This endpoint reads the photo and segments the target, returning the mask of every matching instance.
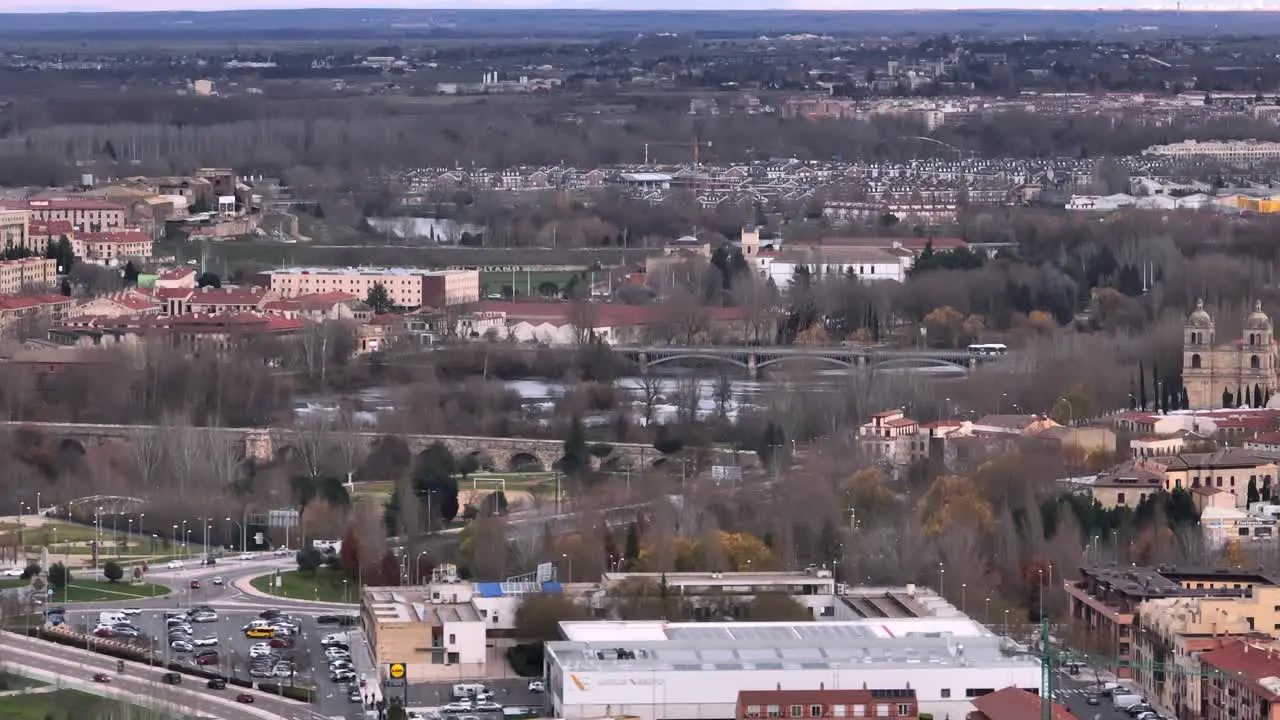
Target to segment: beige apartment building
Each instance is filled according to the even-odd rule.
[[[27,246],[30,220],[30,212],[25,210],[14,210],[0,209],[0,249],[23,247]]]
[[[120,230],[104,232],[86,232],[78,233],[70,239],[75,255],[83,261],[108,267],[124,266],[130,258],[151,258],[153,249],[153,241],[151,237],[137,230]]]
[[[1133,649],[1133,678],[1137,686],[1161,707],[1174,709],[1177,717],[1195,717],[1201,708],[1202,682],[1197,673],[1200,663],[1196,654],[1221,647],[1235,636],[1245,636],[1255,633],[1280,634],[1280,587],[1254,586],[1249,596],[1232,598],[1184,597],[1150,600],[1140,605]]]
[[[0,261],[0,294],[15,294],[25,292],[46,292],[56,284],[56,262],[49,259],[30,257],[11,261]]]
[[[32,219],[44,222],[59,220],[69,221],[75,228],[85,231],[106,231],[124,228],[126,223],[126,208],[121,205],[91,198],[51,198],[30,200],[26,203]]]
[[[349,293],[363,299],[372,287],[380,284],[385,288],[393,305],[403,308],[431,307],[436,308],[479,302],[480,290],[479,270],[430,270],[414,268],[343,268],[321,267],[309,268],[297,267],[269,271],[269,288],[285,298],[321,293],[340,292]]]

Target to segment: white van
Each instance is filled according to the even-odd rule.
[[[128,617],[121,612],[117,611],[105,611],[100,613],[99,618],[99,624],[109,626],[117,624],[129,622]]]
[[[452,693],[454,698],[467,698],[487,694],[487,689],[485,685],[481,683],[459,683],[453,685]]]

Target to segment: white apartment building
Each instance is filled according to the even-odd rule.
[[[1143,151],[1146,155],[1181,158],[1204,157],[1229,162],[1253,162],[1280,158],[1280,143],[1249,139],[1247,140],[1213,141],[1188,140],[1170,144],[1152,146]]]

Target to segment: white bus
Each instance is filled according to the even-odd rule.
[[[996,343],[991,344],[972,344],[967,347],[967,351],[971,354],[976,355],[1002,355],[1007,354],[1008,350],[1007,345]]]

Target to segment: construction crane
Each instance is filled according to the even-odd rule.
[[[650,146],[692,148],[692,159],[695,170],[700,165],[700,152],[701,148],[712,148],[712,141],[699,141],[696,136],[689,142],[652,141],[654,142],[644,142],[644,165],[650,164]]]

